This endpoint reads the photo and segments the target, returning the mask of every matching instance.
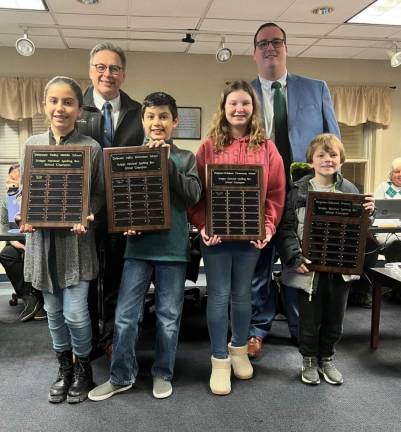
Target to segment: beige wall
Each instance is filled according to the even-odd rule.
[[[225,82],[240,78],[250,80],[256,76],[256,69],[251,57],[243,56],[235,56],[228,64],[218,64],[213,55],[194,55],[147,53],[128,53],[127,77],[123,88],[131,96],[139,101],[152,91],[163,90],[172,94],[180,106],[198,106],[202,108],[202,137],[206,134],[207,129],[218,101],[220,92]],[[391,127],[378,131],[373,163],[374,187],[385,178],[392,159],[401,156],[401,68],[391,68],[388,61],[348,60],[291,58],[287,61],[289,71],[311,77],[326,80],[329,84],[382,85],[393,85],[397,87],[393,92],[392,121]],[[87,50],[37,50],[34,56],[26,58],[19,56],[13,48],[0,48],[0,76],[8,77],[21,76],[50,77],[59,74],[80,78],[87,78],[88,54]],[[178,141],[181,146],[196,151],[200,141]]]

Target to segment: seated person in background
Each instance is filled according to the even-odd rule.
[[[381,183],[376,190],[374,194],[375,198],[380,199],[401,199],[401,156],[392,161],[388,180]],[[383,254],[387,262],[401,262],[401,238],[400,234],[394,233],[395,234],[387,233],[376,234],[376,239]],[[390,295],[393,299],[401,302],[401,297],[399,293],[394,292]]]
[[[17,189],[19,188],[20,176],[20,165],[18,164],[14,164],[16,165],[11,165],[8,172],[8,177],[6,181],[6,188],[8,192],[11,189]]]
[[[31,319],[40,320],[46,319],[46,313],[43,308],[43,297],[40,292],[32,288],[31,284],[24,281],[23,274],[25,242],[13,240],[7,241],[5,246],[0,253],[0,262],[4,268],[8,278],[13,286],[17,297],[23,299],[24,308],[18,317],[20,321],[27,321]],[[14,219],[16,214],[19,212],[20,202],[19,179],[20,169],[19,165],[12,165],[9,170],[9,176],[6,183],[7,187],[7,193],[2,199],[0,205],[0,218],[1,230],[7,232],[9,229],[18,228]]]

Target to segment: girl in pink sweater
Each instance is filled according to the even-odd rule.
[[[261,121],[259,103],[252,87],[244,81],[235,81],[227,86],[224,90],[207,139],[203,142],[196,155],[198,171],[203,187],[203,197],[198,204],[188,211],[191,221],[199,230],[202,238],[201,247],[204,260],[208,291],[207,318],[212,354],[212,372],[209,386],[214,394],[225,395],[231,392],[230,374],[232,365],[236,377],[240,379],[250,379],[253,375],[253,370],[247,355],[247,340],[251,314],[251,281],[261,249],[265,247],[275,233],[283,211],[285,199],[285,176],[282,158],[272,141],[265,139]],[[205,190],[206,186],[205,171],[206,164],[216,164],[261,165],[263,169],[263,196],[265,200],[265,209],[264,220],[267,237],[262,241],[224,241],[218,236],[209,237],[205,232],[206,210]],[[231,342],[227,345],[228,323],[228,309],[229,303],[231,308]]]

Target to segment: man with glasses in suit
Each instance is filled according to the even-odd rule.
[[[265,123],[266,135],[274,141],[283,159],[287,181],[287,190],[290,185],[290,166],[292,162],[304,162],[308,145],[316,135],[326,132],[332,133],[340,137],[340,133],[328,88],[325,82],[287,73],[287,44],[285,31],[275,23],[264,23],[257,31],[254,37],[254,51],[253,58],[257,66],[258,76],[252,83],[259,96]],[[275,254],[274,240],[262,252],[256,268],[252,288],[252,316],[248,344],[248,353],[250,357],[257,357],[261,353],[263,340],[269,333],[276,311],[276,292],[271,286],[272,272]],[[298,317],[297,294],[295,289],[284,287],[285,306],[291,338],[296,344],[298,335]]]
[[[141,104],[130,98],[121,88],[126,76],[126,57],[123,50],[109,42],[97,44],[91,51],[89,65],[89,74],[92,84],[84,93],[84,115],[78,126],[81,132],[96,139],[103,148],[110,147],[138,146],[143,144],[144,135],[141,119]],[[125,250],[126,240],[123,234],[108,234],[106,215],[105,211],[102,220],[95,221],[97,230],[98,244],[104,254],[103,262],[104,266],[103,281],[102,315],[104,330],[100,344],[100,348],[105,351],[110,359],[111,356],[115,309],[123,266],[123,257]],[[97,327],[96,305],[96,289],[91,290],[93,296],[89,298],[94,335],[99,334]]]

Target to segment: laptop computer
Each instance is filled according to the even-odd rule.
[[[375,205],[376,209],[375,220],[373,225],[379,226],[383,224],[388,225],[401,226],[401,199],[375,199]]]

